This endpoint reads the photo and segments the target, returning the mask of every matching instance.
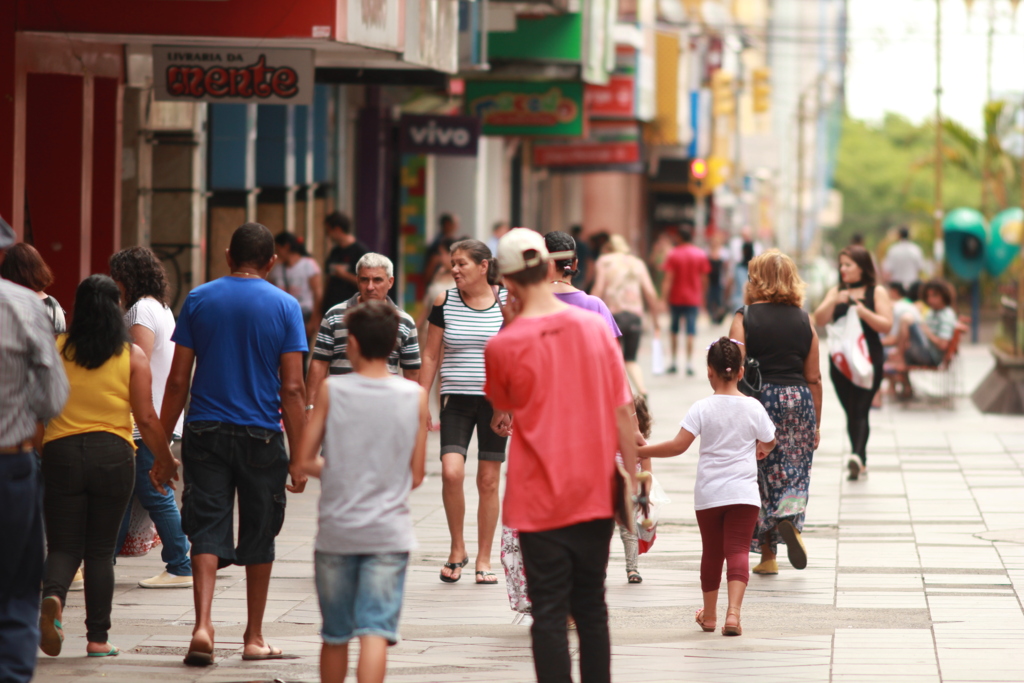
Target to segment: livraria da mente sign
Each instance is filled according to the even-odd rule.
[[[254,49],[231,47],[153,46],[153,58],[155,98],[162,101],[187,101],[253,103],[312,104],[314,90],[314,68],[313,51],[292,49]]]

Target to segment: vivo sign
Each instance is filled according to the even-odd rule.
[[[403,153],[412,154],[422,154],[476,156],[480,127],[478,119],[471,117],[420,115],[404,115],[400,121],[400,148]]]

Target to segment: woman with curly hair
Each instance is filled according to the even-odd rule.
[[[776,550],[780,540],[786,544],[789,561],[796,570],[807,566],[807,554],[801,535],[808,500],[809,482],[813,453],[819,445],[822,401],[822,382],[819,364],[818,337],[807,312],[802,309],[805,286],[793,261],[775,248],[752,259],[748,266],[748,279],[744,298],[746,305],[735,314],[730,334],[731,338],[745,343],[745,353],[760,364],[761,389],[758,397],[776,426],[777,447],[764,459],[758,461],[758,480],[761,504],[750,552],[761,552],[761,561],[752,571],[758,574],[778,574]]]
[[[142,349],[149,360],[152,371],[152,398],[155,409],[159,415],[174,351],[171,336],[175,327],[175,319],[167,305],[168,283],[163,265],[148,247],[136,246],[121,250],[110,258],[110,272],[122,295],[125,310],[124,321],[134,344]],[[135,487],[135,495],[152,519],[162,542],[162,558],[167,568],[157,576],[139,581],[142,588],[188,588],[192,586],[192,570],[189,555],[190,546],[182,529],[180,513],[172,492],[160,493],[149,483],[149,473],[154,463],[154,454],[143,442],[136,427],[132,436],[137,449]],[[130,505],[124,517],[116,548],[120,550],[128,534],[131,511]],[[181,439],[182,421],[180,417],[171,437]]]

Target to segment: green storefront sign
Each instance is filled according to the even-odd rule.
[[[560,136],[582,136],[584,128],[583,82],[509,82],[467,81],[465,99],[467,113],[480,119],[483,135]]]

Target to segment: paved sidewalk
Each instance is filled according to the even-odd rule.
[[[614,538],[608,584],[615,681],[798,681],[934,683],[941,681],[1024,681],[1024,615],[1020,596],[1024,594],[1024,418],[980,415],[965,398],[952,411],[923,405],[890,405],[873,413],[868,476],[859,482],[845,482],[846,424],[827,378],[822,447],[816,452],[805,538],[811,560],[805,571],[793,571],[784,560],[778,577],[751,577],[743,614],[744,635],[737,639],[702,633],[692,620],[701,599],[699,580],[700,541],[691,502],[697,452],[656,464],[656,474],[671,497],[652,552],[641,557],[642,585],[626,584],[621,544]],[[161,570],[159,554],[119,560],[111,639],[124,650],[120,658],[85,659],[83,593],[71,593],[64,620],[67,638],[60,658],[41,657],[37,681],[99,680],[110,681],[316,681],[319,616],[312,579],[312,547],[317,489],[314,482],[302,496],[290,496],[287,520],[281,534],[264,631],[269,641],[302,659],[264,663],[241,662],[241,637],[245,619],[245,575],[239,567],[221,571],[214,611],[217,627],[217,666],[203,671],[181,666],[194,616],[190,591],[139,589],[136,582]],[[390,652],[390,681],[534,681],[528,626],[514,625],[503,586],[477,586],[472,583],[473,554],[465,578],[456,585],[441,584],[437,574],[448,553],[448,536],[441,500],[437,437],[432,435],[427,481],[412,497],[420,547],[411,562],[402,625],[403,642]],[[650,386],[656,441],[671,437],[690,403],[710,392],[702,371],[695,377],[655,377]],[[969,390],[983,377],[990,362],[985,347],[964,348],[963,383]],[[467,538],[475,538],[472,458],[467,485]],[[699,341],[701,350],[713,335],[708,331]],[[501,574],[497,548],[491,560]]]

